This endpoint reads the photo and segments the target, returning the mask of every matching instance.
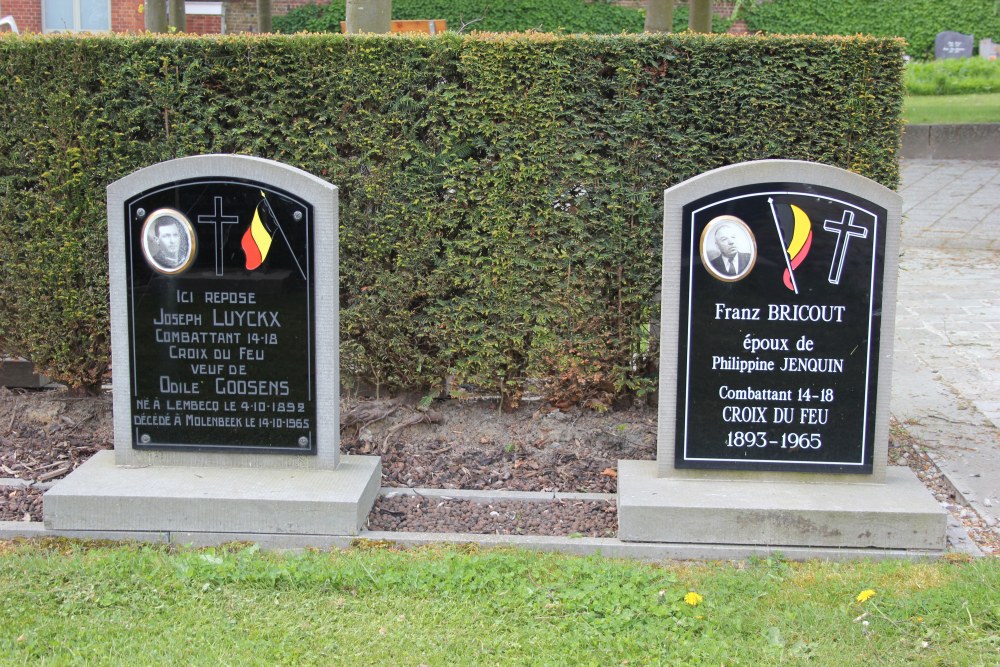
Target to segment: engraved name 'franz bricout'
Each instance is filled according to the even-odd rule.
[[[826,305],[804,304],[799,305],[779,304],[770,304],[763,313],[761,308],[751,307],[731,307],[724,303],[715,303],[715,320],[748,320],[759,321],[765,312],[767,321],[813,322],[842,323],[846,307],[842,305]]]

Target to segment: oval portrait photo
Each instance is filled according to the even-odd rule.
[[[191,223],[184,215],[173,209],[164,208],[156,210],[147,218],[142,230],[142,250],[147,263],[156,271],[162,274],[171,275],[182,273],[191,265],[196,252],[197,240]]]
[[[724,215],[712,219],[706,226],[700,238],[700,254],[704,267],[716,278],[722,281],[731,282],[739,281],[749,275],[756,261],[757,255],[756,240],[750,228],[739,218],[729,215]]]

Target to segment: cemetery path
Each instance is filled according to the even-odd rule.
[[[939,468],[955,496],[971,509],[996,536],[1000,534],[1000,340],[1000,306],[996,286],[1000,271],[1000,160],[903,160],[901,193],[904,201],[891,413],[921,445]]]

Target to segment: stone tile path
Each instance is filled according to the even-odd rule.
[[[1000,527],[1000,162],[905,160],[902,164],[903,221],[896,326],[896,341],[891,412],[915,437],[922,440],[955,489],[989,522]]]

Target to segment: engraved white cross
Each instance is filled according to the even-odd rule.
[[[824,220],[824,230],[838,234],[828,281],[832,284],[839,285],[850,237],[868,238],[868,227],[853,224],[854,215],[852,211],[845,210],[841,221],[829,220]]]
[[[216,273],[217,276],[223,276],[223,271],[224,251],[223,247],[224,243],[224,225],[239,224],[239,217],[232,215],[224,215],[222,210],[223,198],[217,195],[214,199],[214,211],[212,215],[198,215],[198,223],[203,224],[212,224],[214,228],[215,255]]]

